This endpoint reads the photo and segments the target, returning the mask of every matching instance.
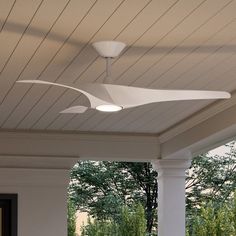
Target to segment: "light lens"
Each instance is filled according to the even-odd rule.
[[[101,105],[96,107],[97,110],[104,112],[116,112],[122,110],[122,107],[115,105],[108,104],[106,105]]]

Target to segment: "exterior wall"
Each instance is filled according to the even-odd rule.
[[[81,212],[77,211],[76,216],[77,217],[76,222],[76,232],[77,236],[81,236],[81,228],[83,225],[87,225],[88,219],[88,213],[84,212]]]
[[[44,235],[51,236],[67,236],[67,206],[66,202],[67,192],[67,186],[69,179],[69,172],[66,170],[48,170],[26,169],[0,169],[0,193],[18,193],[18,236],[40,236]]]

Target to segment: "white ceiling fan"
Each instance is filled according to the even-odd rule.
[[[160,90],[119,85],[112,84],[111,69],[111,59],[117,57],[126,46],[124,43],[115,41],[101,41],[93,44],[94,47],[98,54],[106,59],[106,71],[107,75],[103,84],[93,83],[82,84],[77,88],[72,85],[55,83],[39,80],[20,80],[15,82],[48,85],[53,85],[74,90],[85,95],[90,100],[90,106],[88,107],[80,105],[67,108],[60,113],[84,113],[88,109],[94,109],[105,112],[115,112],[120,110],[139,106],[152,103],[170,101],[191,100],[214,99],[226,99],[231,97],[230,93],[222,91],[185,90]]]

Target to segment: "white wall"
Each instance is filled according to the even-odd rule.
[[[0,193],[18,193],[18,236],[67,236],[67,220],[66,222],[67,210],[66,200],[67,194],[67,187],[69,179],[69,170],[48,170],[26,169],[6,169],[0,168]]]

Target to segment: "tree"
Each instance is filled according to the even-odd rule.
[[[139,204],[132,207],[124,206],[122,207],[119,220],[117,222],[112,219],[108,220],[99,220],[95,219],[94,221],[89,220],[88,225],[84,226],[82,229],[82,236],[145,236],[146,232],[146,222],[144,210],[141,204]]]
[[[134,181],[138,183],[138,186],[137,186],[140,190],[140,192],[137,191],[136,197],[134,202],[142,202],[145,209],[146,216],[147,222],[147,232],[151,234],[154,224],[154,223],[157,217],[157,195],[158,191],[157,178],[157,173],[153,168],[151,163],[136,163],[124,162],[120,162],[119,165],[122,168],[128,171],[128,172]]]
[[[199,211],[199,213],[194,219],[188,227],[188,231],[189,235],[194,236],[232,236],[236,235],[235,219],[236,215],[235,213],[236,205],[236,191],[235,194],[234,199],[231,199],[225,203],[221,204],[222,205],[216,204],[215,204],[211,201],[207,203],[203,203]]]
[[[119,232],[120,236],[144,236],[146,232],[146,224],[145,213],[143,208],[141,204],[139,204],[131,208],[129,208],[126,206],[123,207],[121,212],[121,216],[119,222],[118,221],[119,228]]]
[[[69,199],[68,201],[68,205],[67,216],[68,232],[68,236],[76,236],[76,208],[74,204]]]
[[[135,203],[141,202],[145,208],[147,219],[147,232],[151,232],[156,215],[157,201],[157,172],[153,170],[151,163],[138,163],[116,162],[109,162],[105,161],[101,162],[89,161],[84,161],[76,164],[72,171],[71,176],[70,195],[72,199],[76,204],[80,210],[89,212],[90,215],[100,220],[104,220],[112,218],[117,221],[119,218],[121,210],[124,205],[131,206]]]
[[[118,236],[119,234],[119,230],[118,226],[113,220],[109,221],[110,220],[104,221],[105,220],[100,220],[94,219],[96,220],[91,221],[90,217],[88,220],[88,224],[87,225],[82,227],[82,231],[81,236]]]
[[[134,203],[140,202],[144,206],[147,220],[147,232],[151,232],[153,228],[157,223],[157,172],[153,170],[151,163],[108,162],[83,161],[77,163],[73,169],[71,175],[70,195],[78,208],[83,211],[86,211],[95,218],[104,220],[112,218],[118,221],[120,214],[120,209],[125,205],[130,206]],[[220,204],[230,198],[236,186],[236,157],[235,142],[232,142],[227,145],[229,152],[221,156],[213,156],[210,154],[204,154],[194,158],[190,169],[187,174],[186,186],[187,194],[187,205],[188,221],[191,221],[193,215],[194,217],[199,210],[200,203],[206,202],[210,199],[215,202]]]
[[[187,205],[188,213],[198,208],[198,206],[205,202],[209,202],[210,200],[215,203],[221,204],[228,200],[232,195],[236,187],[236,155],[235,142],[231,142],[225,146],[229,150],[225,154],[221,156],[217,155],[204,154],[194,158],[192,161],[192,164],[187,174],[186,185]],[[192,213],[195,214],[195,212]]]

